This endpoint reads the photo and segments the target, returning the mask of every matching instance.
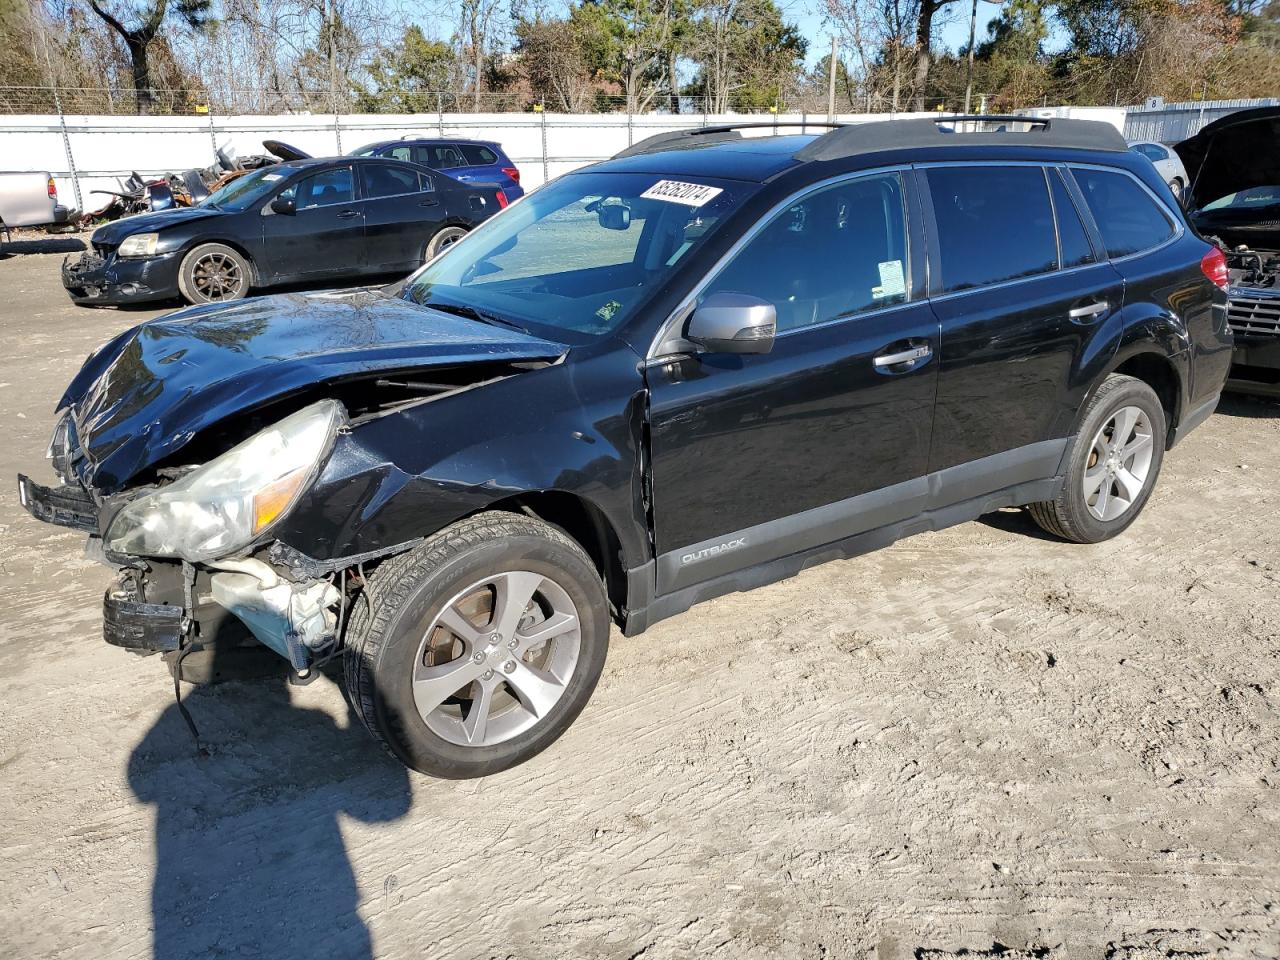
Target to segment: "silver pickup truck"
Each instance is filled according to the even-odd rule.
[[[59,203],[54,179],[49,172],[0,172],[0,232],[5,233],[11,228],[66,223],[71,219],[75,211]]]

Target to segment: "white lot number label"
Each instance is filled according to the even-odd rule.
[[[701,207],[721,193],[721,188],[698,184],[664,180],[660,180],[641,194],[643,198],[654,199],[686,205],[692,207]]]

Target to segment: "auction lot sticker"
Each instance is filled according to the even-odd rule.
[[[698,184],[664,180],[660,180],[641,194],[642,198],[661,200],[696,207],[704,205],[722,192],[721,188]]]

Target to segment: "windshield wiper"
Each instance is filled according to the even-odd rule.
[[[427,302],[420,305],[443,312],[493,325],[498,325],[510,328],[526,334],[530,333],[526,328],[504,317],[478,310],[472,306],[450,303],[442,302]]]

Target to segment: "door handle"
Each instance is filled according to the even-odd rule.
[[[337,214],[337,218],[342,219],[352,219],[360,216],[359,211],[353,210],[343,210]]]
[[[422,207],[429,207],[438,205],[439,201],[435,199],[427,199],[420,201],[418,205]]]
[[[932,349],[928,344],[874,357],[873,363],[876,368],[880,369],[924,359],[932,355]]]
[[[1108,301],[1103,300],[1086,305],[1070,309],[1067,316],[1074,321],[1085,321],[1099,316],[1107,311],[1111,307]]]

